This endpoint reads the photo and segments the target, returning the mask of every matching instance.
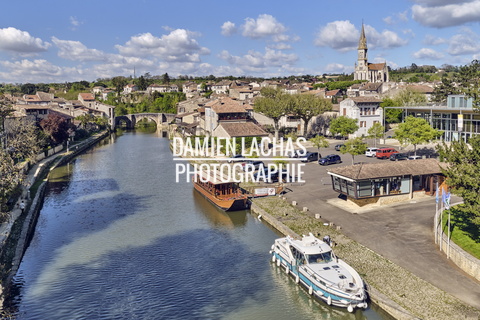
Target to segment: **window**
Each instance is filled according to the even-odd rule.
[[[360,121],[360,127],[366,127],[366,121]]]

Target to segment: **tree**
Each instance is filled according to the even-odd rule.
[[[136,83],[139,89],[139,90],[143,91],[147,89],[148,85],[148,83],[144,76],[140,76],[137,80]]]
[[[13,158],[9,155],[7,151],[0,147],[0,221],[3,220],[8,210],[7,206],[7,202],[12,192],[17,185],[19,176],[19,172],[17,168],[14,164]]]
[[[261,97],[255,98],[254,106],[254,110],[272,119],[274,124],[273,125],[275,133],[275,137],[278,141],[279,133],[279,120],[288,112],[289,106],[288,97],[283,93],[279,90],[271,88],[266,87],[261,89]]]
[[[354,156],[364,154],[367,149],[367,145],[364,143],[360,137],[356,137],[358,138],[351,139],[345,142],[345,146],[340,149],[340,152],[343,154],[349,153],[352,157],[352,166],[354,163]]]
[[[330,122],[330,132],[334,135],[340,134],[343,138],[344,138],[350,134],[352,134],[357,131],[359,128],[357,124],[357,120],[355,119],[344,116],[341,116],[334,119]]]
[[[162,82],[165,84],[169,84],[170,82],[170,78],[168,74],[169,73],[166,73],[162,75]]]
[[[400,123],[402,120],[403,109],[386,108],[389,107],[393,107],[398,106],[395,101],[391,98],[384,98],[382,103],[380,105],[384,110],[385,118],[385,122],[388,123]]]
[[[317,135],[309,140],[313,145],[313,146],[317,147],[317,149],[319,153],[319,157],[321,157],[320,152],[320,148],[328,148],[329,146],[329,144],[327,140],[324,136]]]
[[[402,145],[406,145],[410,144],[414,146],[414,154],[416,157],[416,148],[418,144],[425,143],[429,142],[441,136],[443,132],[432,128],[428,122],[424,119],[411,116],[408,116],[403,123],[399,124],[398,128],[394,132],[394,138],[398,140]]]
[[[448,166],[442,168],[442,171],[447,178],[446,182],[451,189],[452,193],[459,195],[463,198],[463,204],[459,209],[466,213],[467,218],[473,223],[480,226],[480,136],[476,135],[468,140],[469,145],[462,140],[454,141],[447,145],[445,142],[437,146],[437,150],[440,156],[440,160],[448,163]]]
[[[433,95],[433,101],[436,102],[446,102],[448,95],[454,94],[458,94],[459,93],[459,89],[455,86],[455,84],[452,79],[449,78],[445,73],[442,77],[441,82],[438,86],[435,87]]]
[[[40,137],[40,133],[35,122],[26,118],[16,118],[10,120],[8,123],[8,146],[11,156],[15,159],[21,159],[34,162],[36,155],[40,152],[40,147],[44,142]]]
[[[415,106],[423,104],[427,103],[425,95],[415,90],[410,88],[406,88],[393,97],[393,99],[395,106]]]
[[[480,61],[474,59],[470,64],[465,66],[461,67],[459,72],[456,76],[458,82],[461,88],[461,91],[467,96],[473,99],[473,105],[476,110],[480,112]]]
[[[306,137],[307,135],[308,125],[311,119],[315,116],[317,116],[327,111],[332,111],[332,103],[326,99],[317,97],[313,95],[309,94],[297,94],[292,96],[293,100],[292,112],[298,116],[304,121],[304,125],[303,136]]]
[[[374,145],[376,148],[376,145],[377,139],[381,138],[383,135],[385,131],[385,128],[378,122],[376,122],[369,128],[367,132],[369,136],[369,137],[374,139]]]
[[[40,122],[40,125],[45,132],[49,137],[54,144],[59,144],[65,141],[69,138],[68,129],[68,124],[65,119],[59,115],[51,113],[48,117]]]
[[[35,93],[36,91],[36,86],[34,84],[30,83],[26,83],[22,85],[20,90],[21,90],[22,93],[30,95]]]
[[[126,78],[122,76],[118,76],[111,79],[113,87],[114,86],[117,93],[118,94],[120,93],[128,82]]]

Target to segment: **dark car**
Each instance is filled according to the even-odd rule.
[[[321,165],[327,165],[341,163],[342,161],[340,156],[335,154],[331,154],[318,160],[318,163]]]
[[[301,162],[308,162],[317,161],[319,157],[319,156],[318,152],[307,152],[304,156],[300,156],[297,158],[301,159]]]
[[[260,169],[260,167],[264,167],[264,163],[262,161],[254,160],[247,160],[243,165],[242,163],[243,169],[243,171],[253,171]],[[253,170],[252,169],[253,167]]]
[[[336,151],[340,151],[342,147],[345,147],[345,144],[337,144],[336,146],[335,144],[335,149]]]
[[[389,159],[392,161],[394,161],[407,160],[408,158],[407,154],[399,153],[394,153],[390,155]]]
[[[245,161],[245,157],[241,154],[237,154],[231,157],[226,161],[229,163],[236,162],[240,162]]]

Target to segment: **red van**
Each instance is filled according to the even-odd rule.
[[[399,153],[393,148],[379,148],[378,150],[377,148],[376,155],[377,159],[389,159],[392,154]]]

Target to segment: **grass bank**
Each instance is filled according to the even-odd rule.
[[[402,307],[415,317],[426,319],[446,320],[455,319],[478,319],[478,311],[434,286],[365,247],[343,235],[340,231],[325,225],[308,212],[304,212],[277,197],[267,197],[254,199],[255,204],[284,224],[297,234],[306,234],[310,232],[316,235],[330,235],[336,245],[334,249],[337,255],[355,268],[367,283]]]
[[[461,210],[461,205],[453,207],[449,210],[445,210],[442,215],[443,223],[442,229],[445,234],[448,234],[448,218],[450,212],[450,239],[456,244],[464,250],[476,258],[480,260],[480,230],[479,226],[473,223],[470,218],[465,212]]]

